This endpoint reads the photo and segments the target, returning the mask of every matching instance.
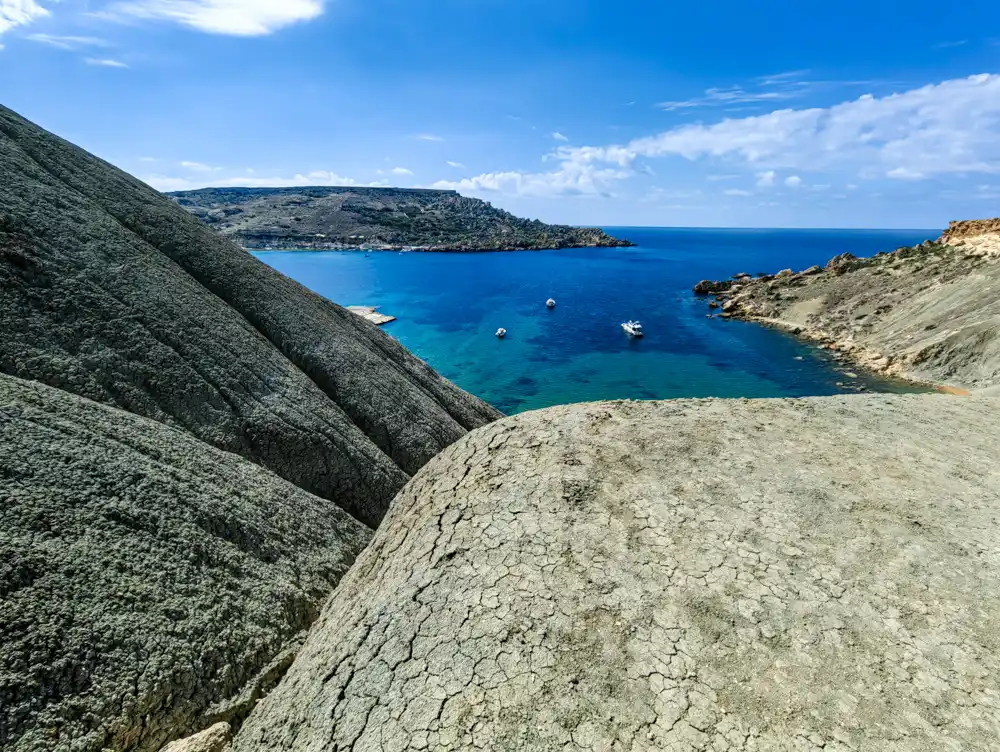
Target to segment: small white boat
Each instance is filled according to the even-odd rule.
[[[547,308],[551,309],[555,307],[556,303],[554,299],[551,298],[546,301],[546,304]]]
[[[630,320],[621,324],[624,331],[631,337],[643,337],[642,325],[637,321]]]
[[[506,329],[505,329],[501,327],[496,331],[496,335],[495,336],[499,339],[503,339],[506,335]]]

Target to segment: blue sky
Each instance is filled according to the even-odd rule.
[[[588,0],[438,0],[432,3],[377,0],[0,0],[0,102],[164,190],[211,185],[365,184],[450,187],[527,216],[573,224],[774,227],[941,227],[950,219],[1000,215],[1000,4],[983,0],[810,3],[799,0],[733,0],[684,3]]]

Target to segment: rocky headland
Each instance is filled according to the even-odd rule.
[[[995,223],[954,225],[941,241],[865,260],[843,255],[824,268],[698,285],[726,314],[811,329],[829,328],[839,349],[878,352],[906,372],[970,387],[971,397],[936,394],[567,405],[508,418],[452,385],[365,319],[279,275],[152,188],[0,107],[0,580],[0,748],[14,752],[391,752],[436,750],[714,750],[718,752],[992,749],[1000,735],[1000,508]]]
[[[883,374],[960,390],[990,387],[1000,383],[1000,219],[953,222],[939,239],[862,259],[846,252],[821,265],[795,272],[791,269],[756,277],[741,273],[728,280],[699,282],[694,293],[710,297],[710,305],[720,317],[749,320],[784,328],[833,352],[845,362]]]
[[[551,249],[555,248],[631,246],[631,242],[609,236],[600,229],[545,224],[540,221],[519,218],[480,199],[464,197],[450,190],[343,187],[305,187],[297,188],[209,188],[168,194],[175,202],[213,228],[250,250],[393,250],[462,252]]]

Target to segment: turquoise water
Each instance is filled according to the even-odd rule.
[[[824,353],[781,332],[747,323],[707,318],[707,301],[693,297],[690,287],[702,278],[726,278],[737,272],[772,272],[785,268],[802,269],[847,251],[863,257],[938,236],[938,231],[738,230],[667,228],[606,228],[609,233],[637,242],[638,247],[468,254],[361,252],[258,252],[256,257],[341,305],[374,305],[399,319],[382,328],[452,381],[509,413],[569,402],[622,398],[649,399],[688,397],[775,397],[837,394],[861,383],[873,390],[906,391],[905,385],[867,378],[849,379]],[[639,341],[628,338],[619,325],[628,319],[640,319],[647,335]],[[493,336],[499,326],[508,329],[506,340]],[[551,296],[558,302],[553,311],[543,305]]]

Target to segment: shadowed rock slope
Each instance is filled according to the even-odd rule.
[[[367,523],[376,524],[396,492],[427,460],[467,431],[499,416],[498,412],[449,383],[376,327],[267,267],[143,183],[0,107],[0,331],[0,372],[45,383],[186,430],[211,445],[249,457],[306,490],[333,500]]]
[[[331,502],[310,494],[236,455],[213,449],[185,432],[39,384],[0,374],[0,746],[13,752],[48,750],[157,750],[163,743],[223,720],[238,723],[288,666],[301,634],[313,623],[326,597],[370,538],[369,530]]]
[[[1000,733],[1000,483],[997,399],[924,395],[881,395],[785,400],[581,404],[524,414],[475,431],[433,460],[404,488],[371,545],[342,581],[282,684],[257,707],[235,741],[234,752],[444,750],[870,750],[993,749]]]

